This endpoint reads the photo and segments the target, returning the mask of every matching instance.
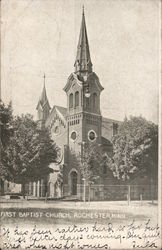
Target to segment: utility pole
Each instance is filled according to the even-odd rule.
[[[83,184],[83,200],[85,204],[86,201],[86,181],[84,177],[83,179],[82,179],[84,183]]]
[[[83,182],[83,201],[86,202],[86,181],[85,174],[84,172],[82,180]],[[81,145],[81,161],[82,167],[83,169],[84,159],[84,148],[85,142],[83,141],[84,142],[80,142],[79,145]]]

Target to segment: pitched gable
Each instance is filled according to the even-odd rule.
[[[73,73],[72,72],[68,78],[67,82],[64,88],[62,89],[66,92],[68,92],[72,85],[73,83],[74,85],[74,83],[79,85],[82,86],[83,82],[79,80],[77,74]]]
[[[66,127],[66,111],[67,109],[63,107],[59,106],[53,106],[52,110],[49,116],[46,121],[45,126],[48,127],[52,127],[52,126],[56,119],[60,119],[59,120],[64,127]]]

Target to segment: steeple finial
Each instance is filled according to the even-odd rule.
[[[82,15],[84,15],[84,4],[82,7]]]
[[[88,39],[87,34],[85,18],[84,11],[84,7],[83,5],[82,19],[80,32],[78,45],[77,50],[77,54],[74,66],[75,66],[75,72],[80,73],[84,73],[88,72],[88,73],[92,72],[92,64],[90,55]]]
[[[45,72],[43,76],[44,80],[44,87],[45,85]]]

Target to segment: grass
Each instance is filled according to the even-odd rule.
[[[40,201],[23,201],[19,202],[13,201],[8,203],[2,202],[0,207],[1,217],[1,224],[19,223],[23,223],[27,222],[31,224],[56,224],[87,223],[91,224],[95,221],[104,224],[111,221],[114,223],[128,222],[133,220],[138,221],[145,221],[149,219],[155,222],[157,221],[158,207],[154,204],[149,204],[149,202],[141,204],[142,203],[133,202],[129,205],[125,202],[92,202],[84,204],[83,202],[78,203],[76,202],[71,202],[51,201],[47,203]],[[15,217],[10,217],[11,213],[15,213]],[[48,217],[49,214],[53,215],[52,217]]]

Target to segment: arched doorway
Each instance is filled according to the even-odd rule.
[[[71,183],[71,195],[76,195],[77,193],[77,172],[76,171],[72,171],[70,175]]]

